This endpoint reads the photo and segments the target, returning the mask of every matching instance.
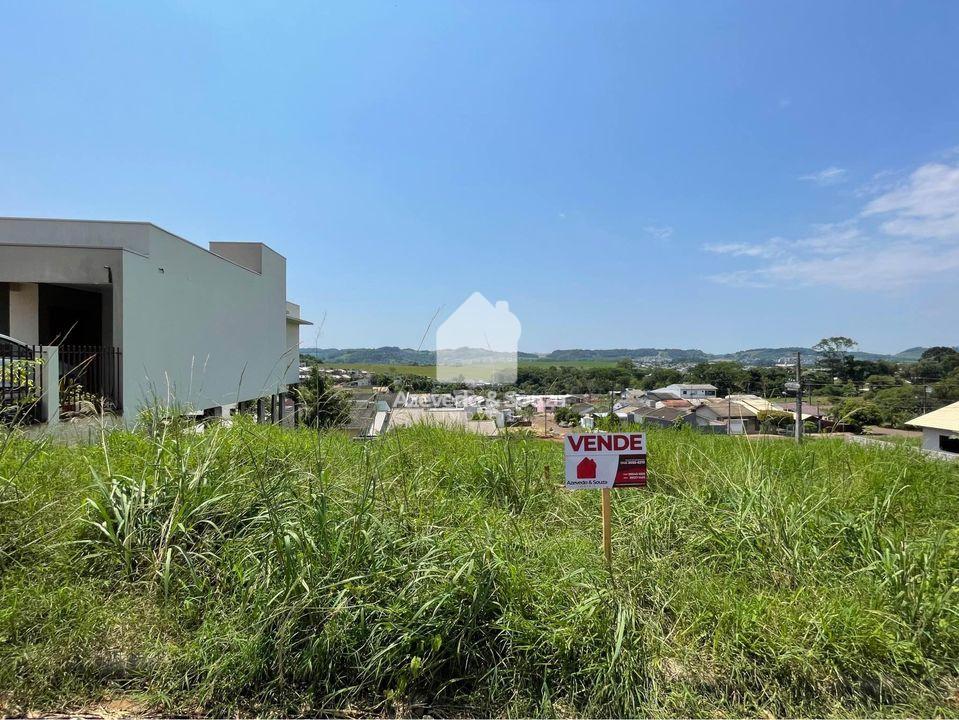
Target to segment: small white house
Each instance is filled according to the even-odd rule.
[[[717,396],[717,388],[710,384],[672,384],[662,388],[658,389],[654,392],[670,392],[675,394],[681,399],[688,399],[701,398],[699,399],[714,398]]]
[[[955,454],[959,455],[959,401],[952,404],[910,420],[907,424],[922,428],[922,446],[924,450]]]

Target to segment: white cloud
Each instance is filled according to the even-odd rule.
[[[863,217],[882,215],[886,217],[881,226],[883,231],[891,235],[918,238],[959,238],[959,166],[952,166],[939,163],[930,163],[922,166],[912,173],[906,182],[894,189],[872,200],[861,213]]]
[[[754,244],[741,242],[735,243],[709,244],[703,247],[709,252],[734,256],[769,258],[779,255],[783,252],[783,245],[784,241],[780,238],[774,238],[764,243],[758,243]]]
[[[869,201],[857,216],[844,221],[813,225],[809,236],[791,240],[780,237],[757,243],[739,242],[704,246],[710,252],[759,261],[756,267],[715,274],[711,278],[714,282],[741,287],[826,286],[865,291],[901,290],[923,284],[933,279],[954,276],[959,269],[959,164],[930,163],[919,167],[904,180],[891,188],[884,181],[884,189]]]
[[[920,283],[937,273],[959,271],[959,246],[942,253],[930,253],[927,247],[913,243],[903,243],[880,248],[873,252],[847,252],[824,257],[794,257],[773,263],[753,271],[741,270],[713,275],[710,279],[718,283],[740,287],[788,287],[832,286],[850,290],[872,291],[881,290],[901,290]]]
[[[799,176],[799,180],[812,182],[818,185],[823,186],[833,185],[844,181],[847,173],[845,169],[833,166],[823,170],[805,175]]]
[[[655,226],[651,225],[643,228],[646,233],[660,240],[668,240],[673,234],[674,228],[670,226]]]
[[[786,257],[796,253],[829,254],[841,250],[857,247],[862,241],[862,231],[852,222],[818,224],[813,226],[813,231],[808,237],[792,240],[781,237],[775,237],[760,243],[749,243],[741,242],[704,245],[704,249],[713,253],[733,256],[761,258],[768,259]]]

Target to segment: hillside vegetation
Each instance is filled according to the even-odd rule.
[[[561,446],[520,436],[495,440],[431,428],[411,428],[362,445],[339,435],[263,428],[244,421],[198,434],[159,424],[141,434],[114,431],[99,446],[66,448],[9,437],[0,449],[0,714],[89,708],[107,699],[167,714],[334,714],[341,711],[441,715],[625,716],[957,714],[959,529],[959,468],[923,459],[910,449],[876,449],[822,439],[802,446],[661,430],[650,434],[650,489],[614,492],[614,564],[610,575],[599,548],[599,494],[561,491]]]

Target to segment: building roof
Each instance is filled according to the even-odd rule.
[[[426,425],[444,427],[454,429],[464,429],[482,435],[493,436],[499,432],[494,420],[470,420],[466,410],[461,408],[451,409],[440,409],[410,408],[406,407],[393,410],[389,421],[390,427],[405,427],[417,425]]]
[[[754,418],[757,416],[754,410],[743,404],[724,399],[718,399],[716,400],[705,400],[700,403],[699,407],[704,407],[709,409],[713,412],[720,418]]]
[[[906,423],[907,424],[919,427],[936,429],[959,433],[959,401],[952,404],[925,414],[911,420]]]
[[[763,411],[767,412],[780,410],[781,409],[769,401],[754,394],[731,394],[726,398],[750,408],[757,413]]]
[[[809,404],[803,403],[801,407],[802,419],[816,418],[825,415],[818,406]],[[795,403],[781,403],[774,406],[775,411],[786,412],[792,414],[795,418]]]
[[[662,390],[652,390],[646,392],[643,397],[662,401],[669,400],[680,400],[679,396],[670,391]]]
[[[672,422],[688,414],[688,410],[667,407],[652,409],[643,409],[635,413],[644,417],[654,418],[667,421]]]
[[[689,390],[711,390],[715,391],[719,388],[711,384],[702,384],[680,383],[675,383],[666,387],[676,387]]]
[[[664,406],[674,408],[690,408],[694,405],[690,401],[683,399],[667,399],[662,401]]]

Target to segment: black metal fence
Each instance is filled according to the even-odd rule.
[[[0,422],[10,423],[29,422],[36,422],[40,420],[40,402],[43,392],[40,360],[42,356],[39,348],[0,341]]]
[[[59,350],[60,401],[62,411],[94,411],[118,412],[122,410],[122,355],[119,348],[111,347],[76,345],[60,345]]]

